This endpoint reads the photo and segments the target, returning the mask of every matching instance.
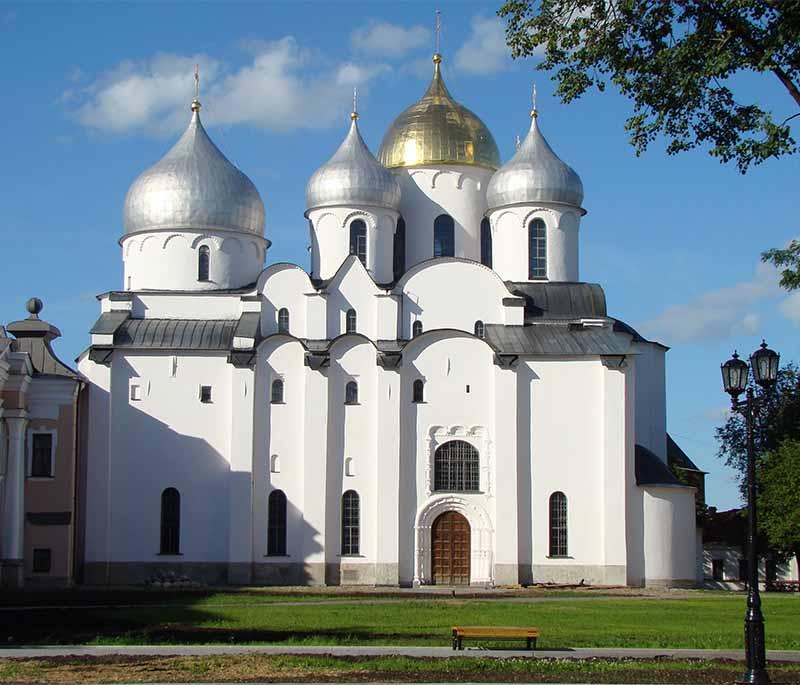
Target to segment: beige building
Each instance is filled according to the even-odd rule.
[[[0,510],[3,516],[0,531],[0,580],[4,588],[38,584],[69,585],[75,581],[76,551],[80,543],[76,534],[78,409],[78,401],[81,382],[76,373],[57,358],[50,343],[61,334],[58,329],[38,317],[43,305],[40,300],[33,298],[27,302],[28,318],[0,327]]]

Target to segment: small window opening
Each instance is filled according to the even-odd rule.
[[[350,255],[356,255],[361,262],[366,268],[367,262],[367,230],[366,223],[360,219],[356,219],[350,225]]]
[[[212,386],[206,385],[201,385],[200,388],[200,401],[203,403],[212,403]]]
[[[477,320],[474,325],[474,333],[476,337],[483,339],[485,336],[485,326],[482,320]]]
[[[357,325],[357,315],[355,310],[351,308],[346,313],[346,333],[356,333]]]
[[[198,281],[205,282],[210,280],[210,251],[208,246],[200,246],[198,254]]]
[[[413,402],[418,403],[424,402],[424,382],[420,379],[416,379],[413,384]]]
[[[32,437],[32,446],[31,477],[51,478],[53,474],[53,435],[50,433],[35,433]]]
[[[49,573],[51,570],[52,554],[51,549],[40,548],[40,549],[33,549],[33,573]]]
[[[284,383],[282,379],[277,379],[273,381],[271,388],[271,404],[280,404],[284,403]]]
[[[270,458],[270,473],[280,473],[280,460],[279,455],[272,455]]]
[[[355,471],[354,458],[348,456],[345,460],[345,476],[351,477],[355,476]]]
[[[278,331],[281,333],[289,333],[290,325],[290,319],[289,310],[286,308],[281,308],[278,312]]]
[[[345,403],[351,405],[358,404],[358,386],[355,381],[351,381],[346,384]]]
[[[422,321],[418,320],[413,323],[412,328],[412,337],[416,338],[417,337],[422,334],[423,330],[423,326]]]
[[[141,401],[142,397],[142,390],[140,384],[132,384],[130,387],[130,401]]]

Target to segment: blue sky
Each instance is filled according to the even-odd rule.
[[[267,209],[268,262],[291,261],[307,266],[307,225],[302,215],[304,186],[311,173],[333,153],[347,130],[352,87],[359,85],[362,134],[374,152],[393,117],[422,94],[431,73],[433,5],[426,2],[272,2],[268,3],[0,4],[0,255],[0,322],[22,318],[24,301],[33,294],[45,300],[44,316],[63,331],[55,350],[69,362],[88,344],[88,330],[99,312],[94,294],[122,286],[119,240],[123,199],[132,179],[164,154],[188,122],[195,62],[200,64],[204,123],[221,149],[259,188]],[[743,176],[700,151],[668,158],[660,141],[637,159],[622,128],[631,106],[617,94],[593,94],[565,107],[552,97],[552,84],[532,60],[512,62],[504,51],[502,26],[494,14],[500,2],[442,2],[444,75],[453,95],[483,118],[494,134],[504,160],[512,154],[515,136],[527,131],[531,84],[538,84],[541,128],[558,154],[581,174],[586,192],[581,248],[581,279],[604,285],[610,313],[673,348],[668,355],[668,426],[675,438],[708,475],[708,503],[723,508],[738,504],[733,477],[715,456],[714,427],[722,421],[727,400],[720,390],[719,365],[735,348],[750,353],[763,337],[788,360],[799,360],[800,296],[781,292],[774,269],[759,265],[759,252],[798,237],[797,205],[800,158],[769,162]],[[757,100],[782,118],[792,113],[790,97],[768,76],[751,75],[737,80],[738,93]]]

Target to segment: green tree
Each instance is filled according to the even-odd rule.
[[[766,454],[762,461],[759,474],[761,487],[759,493],[760,527],[771,548],[793,556],[800,572],[800,440],[786,440],[775,450]]]
[[[780,285],[790,291],[800,288],[800,241],[792,240],[787,249],[772,249],[767,251],[762,254],[762,260],[773,264],[777,267],[782,269]]]
[[[710,154],[724,162],[735,161],[742,174],[752,165],[798,151],[789,123],[800,111],[800,0],[507,0],[498,13],[507,19],[507,42],[514,58],[544,54],[537,68],[553,72],[557,93],[565,103],[574,100],[593,87],[604,91],[609,82],[634,103],[634,112],[625,124],[638,155],[659,135],[667,137],[669,155],[701,146],[710,148]],[[748,72],[772,75],[787,92],[790,116],[779,122],[756,102],[736,99],[737,75]]]

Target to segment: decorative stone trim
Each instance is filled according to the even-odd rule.
[[[492,479],[494,458],[493,449],[493,442],[489,439],[488,430],[483,426],[474,426],[470,428],[458,425],[454,426],[444,426],[436,425],[429,428],[428,445],[428,451],[425,466],[425,479],[426,491],[429,496],[433,494],[434,456],[437,449],[445,443],[455,439],[461,439],[471,444],[478,450],[480,458],[480,491],[491,498],[493,492],[493,483]]]
[[[377,230],[377,222],[375,216],[363,210],[357,210],[347,214],[342,223],[342,228],[347,228],[353,219],[362,218],[371,230]]]
[[[491,584],[493,580],[493,554],[492,543],[494,532],[490,517],[482,505],[459,495],[447,494],[431,498],[418,512],[415,523],[415,556],[414,585],[424,585],[433,583],[431,530],[434,522],[441,514],[450,511],[458,512],[466,518],[470,526],[471,553],[470,558],[470,584]]]

